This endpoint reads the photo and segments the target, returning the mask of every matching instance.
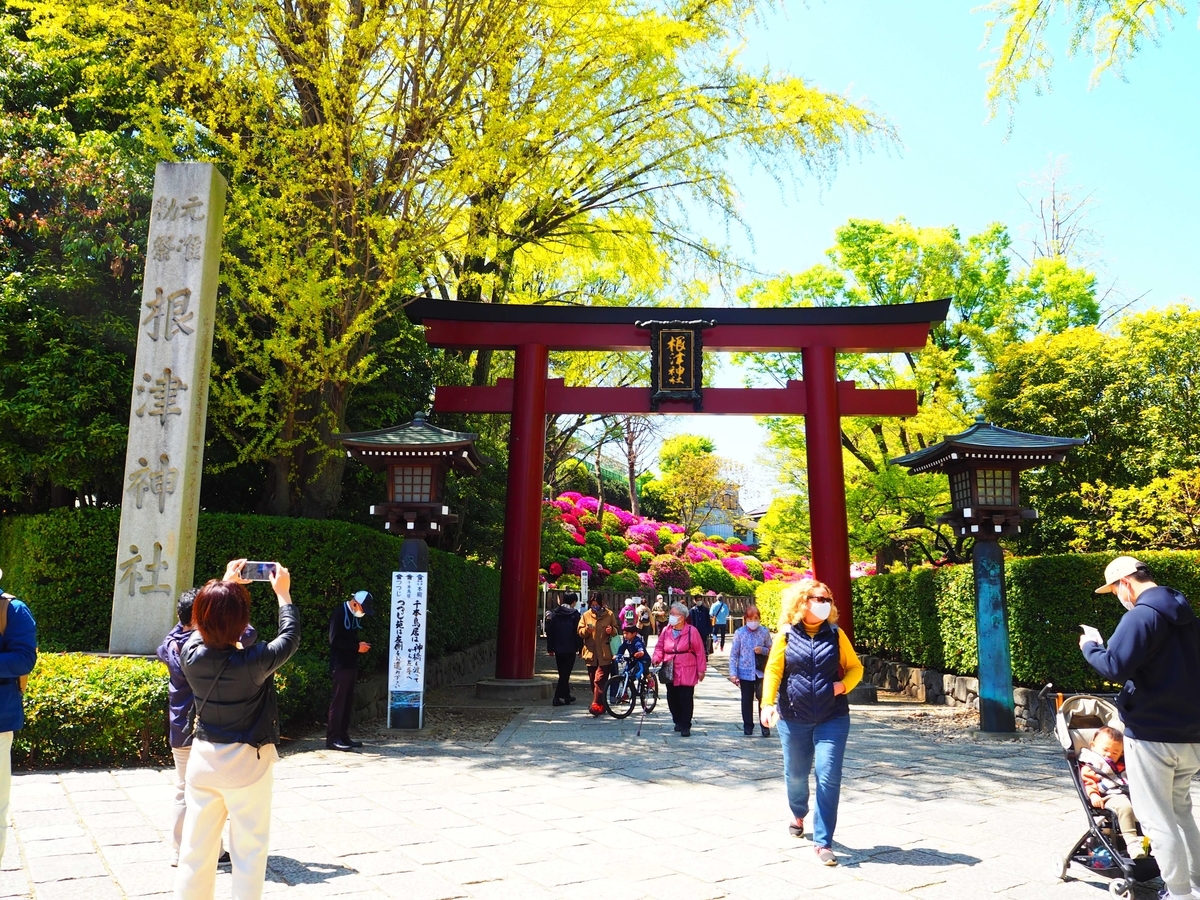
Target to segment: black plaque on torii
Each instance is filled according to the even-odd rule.
[[[651,388],[650,409],[656,411],[662,400],[692,401],[695,413],[703,409],[702,394],[703,372],[702,360],[703,342],[702,331],[716,325],[715,321],[707,320],[673,321],[665,320],[637,321],[634,326],[650,330],[651,372]]]

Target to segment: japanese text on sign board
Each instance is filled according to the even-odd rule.
[[[657,357],[658,369],[657,375],[658,389],[666,391],[690,391],[695,389],[693,358],[695,350],[695,333],[691,330],[676,330],[664,329],[658,334],[659,344]]]

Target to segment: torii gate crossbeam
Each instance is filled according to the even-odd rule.
[[[547,377],[549,350],[647,350],[648,333],[636,323],[648,316],[713,322],[703,330],[704,350],[801,352],[803,380],[781,389],[703,389],[703,413],[805,416],[813,568],[817,577],[830,585],[839,609],[840,624],[853,637],[846,510],[840,422],[841,415],[903,416],[917,413],[914,391],[858,390],[853,382],[837,381],[836,353],[916,351],[925,346],[931,325],[945,319],[950,300],[872,307],[760,309],[675,309],[620,307],[535,307],[420,300],[408,306],[409,319],[425,326],[427,343],[438,348],[515,350],[514,378],[486,387],[437,387],[433,409],[439,412],[512,413],[496,676],[508,680],[532,680],[534,668],[546,416],[572,412],[603,414],[693,413],[692,403],[661,401],[653,409],[650,388],[569,387]]]

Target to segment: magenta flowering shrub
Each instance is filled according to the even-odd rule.
[[[564,513],[569,513],[574,509],[574,505],[569,501],[559,499],[557,500],[551,501],[551,505],[555,507]]]
[[[749,569],[744,561],[737,557],[731,557],[727,556],[719,561],[733,577],[750,579],[751,578]]]
[[[655,585],[653,577],[647,572],[640,572],[638,576],[639,583],[645,588],[653,589]]]
[[[693,543],[688,545],[684,555],[687,562],[696,563],[708,560],[714,559],[715,555],[711,549],[700,544]]]
[[[575,502],[578,507],[591,513],[596,513],[599,507],[599,501],[594,497],[583,497]]]
[[[558,500],[567,500],[576,505],[583,497],[583,495],[577,492],[571,491],[560,493]]]
[[[657,528],[654,524],[647,522],[643,522],[626,528],[625,537],[633,544],[642,544],[647,545],[653,548],[658,546],[658,537]]]
[[[578,558],[571,558],[568,562],[565,574],[577,576],[586,571],[591,576],[593,572],[593,566],[585,560]]]
[[[692,578],[684,562],[677,557],[665,554],[654,557],[650,564],[649,572],[657,589],[665,592],[671,587],[685,591],[692,586]]]

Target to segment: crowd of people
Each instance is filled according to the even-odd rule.
[[[169,671],[169,738],[177,775],[172,834],[177,866],[176,900],[212,899],[219,860],[230,862],[234,898],[256,900],[263,893],[269,838],[273,773],[280,733],[273,674],[298,650],[301,626],[290,596],[290,572],[276,562],[266,574],[278,602],[278,636],[260,642],[252,625],[244,559],[230,561],[223,576],[179,596],[177,623],[157,651]],[[1107,643],[1091,628],[1078,641],[1086,660],[1104,679],[1125,684],[1118,699],[1119,727],[1100,728],[1077,760],[1089,805],[1112,813],[1132,859],[1153,852],[1165,885],[1159,897],[1200,900],[1200,832],[1191,807],[1190,786],[1200,767],[1200,623],[1183,593],[1156,583],[1146,565],[1131,556],[1110,562],[1098,593],[1113,594],[1127,611]],[[759,609],[748,604],[729,647],[728,678],[739,688],[744,735],[779,733],[790,834],[811,834],[813,851],[820,864],[838,865],[834,847],[844,758],[850,731],[849,693],[862,680],[863,668],[843,629],[828,585],[809,579],[785,587],[775,633],[764,626]],[[578,654],[587,667],[594,716],[604,713],[604,690],[615,660],[626,656],[641,676],[649,663],[660,673],[675,730],[686,739],[692,732],[696,687],[710,671],[710,656],[723,651],[732,611],[723,596],[712,602],[633,598],[615,613],[594,593],[581,612],[578,595],[567,593],[546,618],[547,652],[555,657],[559,676],[553,704],[573,704],[569,678]],[[8,812],[11,738],[23,725],[22,691],[37,658],[36,624],[27,605],[0,590],[0,816]],[[360,591],[334,607],[329,624],[333,693],[326,739],[329,750],[354,750],[348,730],[357,662],[371,647],[361,639],[361,618],[374,612],[371,595]],[[227,849],[221,840],[226,821],[230,823]],[[0,828],[0,854],[7,831]]]

